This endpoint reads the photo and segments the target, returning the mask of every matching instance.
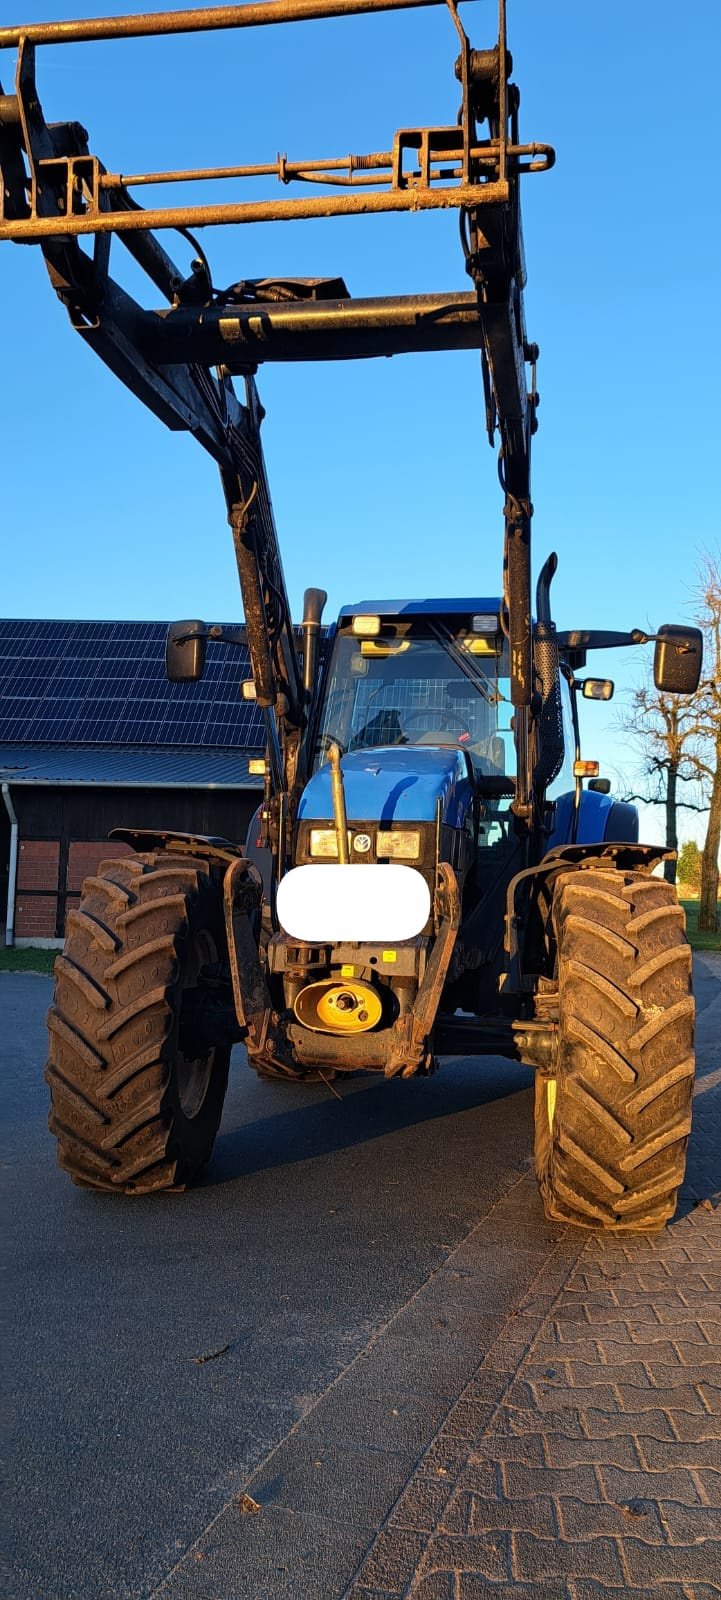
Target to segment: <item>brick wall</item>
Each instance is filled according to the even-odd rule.
[[[39,839],[21,839],[18,855],[18,871],[15,914],[15,935],[22,939],[53,939],[63,928],[58,929],[58,895],[67,894],[66,910],[78,902],[84,878],[96,873],[99,863],[105,859],[130,855],[134,853],[128,844],[106,839],[95,841],[71,841],[68,850],[66,883],[60,883],[60,841]]]
[[[59,840],[47,840],[24,839],[19,844],[17,886],[19,891],[35,889],[45,889],[58,892]]]
[[[16,901],[15,924],[15,935],[19,938],[54,938],[56,934],[57,896],[53,895],[44,896],[35,895],[24,898],[20,897]]]
[[[18,871],[15,916],[15,934],[21,938],[53,938],[56,933],[57,901],[60,841],[25,839],[20,842],[18,854]]]
[[[99,863],[107,859],[131,855],[135,853],[130,846],[121,841],[105,839],[101,841],[71,841],[69,847],[66,888],[69,895],[79,894],[84,880],[87,876],[96,874]]]

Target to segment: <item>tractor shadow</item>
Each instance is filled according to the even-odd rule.
[[[667,1225],[671,1228],[683,1221],[699,1207],[707,1211],[715,1211],[721,1204],[721,1153],[718,1142],[718,1123],[721,1104],[721,1068],[712,1064],[697,1073],[693,1107],[693,1122],[689,1140],[686,1173],[680,1192],[677,1210],[672,1221]]]
[[[721,1103],[721,1054],[718,1031],[718,1001],[721,990],[721,957],[715,954],[711,960],[705,951],[694,958],[694,988],[697,1010],[697,1068],[686,1174],[680,1193],[677,1211],[669,1227],[682,1222],[700,1206],[705,1210],[715,1209],[721,1202],[721,1151],[718,1138],[719,1107]]]
[[[478,1123],[478,1160],[493,1159],[493,1152],[504,1139],[510,1102],[531,1087],[534,1072],[512,1061],[446,1059],[439,1072],[428,1078],[389,1081],[368,1073],[308,1087],[256,1079],[238,1050],[234,1059],[240,1069],[232,1078],[222,1124],[210,1163],[200,1182],[200,1187],[215,1187],[270,1168],[280,1168],[328,1156],[434,1123],[433,1153],[437,1159],[447,1131],[449,1159],[459,1131],[450,1121],[487,1109]],[[527,1136],[529,1158],[532,1150],[532,1119],[529,1106]],[[516,1108],[511,1114],[515,1126],[519,1113]]]

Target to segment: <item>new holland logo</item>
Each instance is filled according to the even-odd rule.
[[[353,843],[353,848],[355,852],[362,854],[368,853],[371,848],[371,837],[366,833],[360,833],[354,836]]]

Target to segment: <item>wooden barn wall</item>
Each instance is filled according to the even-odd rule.
[[[78,901],[82,877],[96,869],[98,859],[113,852],[106,838],[115,827],[162,828],[219,835],[244,842],[250,818],[260,802],[261,791],[196,790],[45,787],[12,785],[12,795],[19,826],[19,853],[15,934],[20,938],[57,938],[63,935],[67,908]]]

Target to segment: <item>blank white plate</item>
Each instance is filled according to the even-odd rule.
[[[277,914],[281,926],[291,937],[311,943],[359,941],[364,942],[398,942],[415,937],[424,928],[430,913],[430,891],[424,878],[413,868],[396,864],[328,864],[305,864],[288,872],[280,882],[277,897]]]

